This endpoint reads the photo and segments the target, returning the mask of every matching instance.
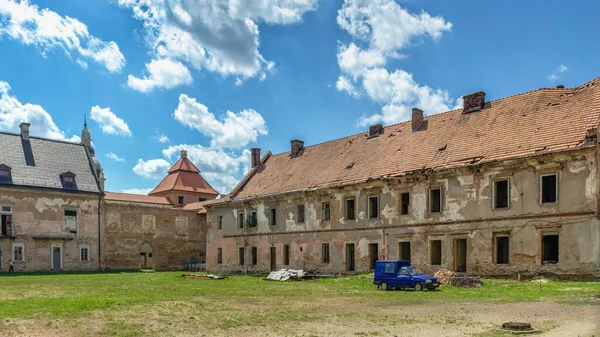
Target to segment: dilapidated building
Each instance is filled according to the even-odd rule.
[[[252,149],[252,169],[228,197],[207,203],[207,269],[216,272],[263,272],[283,267],[313,269],[323,272],[345,273],[369,271],[377,259],[406,259],[419,269],[429,272],[442,268],[478,274],[503,275],[541,270],[562,274],[598,274],[600,270],[600,209],[598,128],[600,120],[600,77],[574,88],[545,88],[486,102],[484,91],[464,96],[462,109],[425,117],[422,110],[413,108],[411,121],[389,126],[374,125],[366,132],[306,147],[301,140],[292,140],[290,152],[260,156],[260,149]]]

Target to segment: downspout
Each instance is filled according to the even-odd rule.
[[[98,270],[100,271],[102,268],[102,262],[101,257],[102,259],[101,251],[102,253],[101,233],[101,208],[102,194],[99,195],[98,204]]]

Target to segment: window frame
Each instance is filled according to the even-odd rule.
[[[306,219],[306,215],[305,210],[306,212],[305,205],[303,204],[298,204],[296,208],[297,219],[297,223],[305,223]]]
[[[12,205],[8,204],[0,204],[0,214],[11,215],[12,215]],[[5,208],[8,208],[8,210],[5,210]]]
[[[178,196],[178,205],[182,205],[184,204],[184,200],[185,200],[184,196]]]
[[[245,247],[238,247],[238,265],[243,266],[245,265]]]
[[[331,202],[327,201],[323,202],[322,203],[322,208],[321,206],[322,215],[321,217],[323,221],[330,221],[331,219]],[[329,206],[326,209],[325,205]],[[327,216],[324,215],[328,214],[327,215]]]
[[[217,263],[218,265],[222,264],[223,259],[222,258],[222,249],[223,248],[219,247],[217,249]]]
[[[251,265],[257,265],[258,263],[258,247],[254,246],[252,246],[251,249]]]
[[[495,210],[509,210],[511,207],[511,187],[512,183],[510,177],[497,177],[493,179],[492,184],[492,209]],[[497,186],[498,183],[504,181],[508,182],[507,183],[507,203],[506,207],[498,207],[497,204],[498,199],[497,196],[498,187]]]
[[[277,224],[277,211],[275,207],[269,209],[269,226],[271,227],[275,227]]]
[[[12,184],[12,168],[7,165],[3,164],[0,164],[0,178],[0,182],[5,183]],[[5,176],[1,175],[3,173],[7,174]]]
[[[380,215],[381,211],[380,206],[380,196],[378,195],[368,195],[367,198],[367,216],[369,220],[375,220],[380,219]],[[377,205],[377,216],[374,216],[370,213],[372,213],[371,200],[375,198]]]
[[[502,266],[507,266],[511,264],[511,253],[510,255],[511,247],[511,238],[510,233],[494,233],[493,238],[493,261],[495,265]],[[508,242],[508,261],[505,263],[499,263],[498,260],[498,239],[500,238],[507,238]]]
[[[284,244],[283,247],[283,265],[288,266],[290,265],[290,251],[291,253],[290,245],[288,244]]]
[[[443,265],[443,239],[439,239],[435,238],[437,239],[429,239],[428,244],[429,242],[428,249],[429,253],[429,257],[428,261],[430,266],[439,266]],[[434,264],[433,261],[433,255],[432,242],[434,242],[435,241],[440,242],[439,247],[439,264]]]
[[[540,236],[540,263],[541,265],[550,266],[555,266],[559,265],[560,261],[560,234],[557,232],[552,231],[550,232],[542,232]],[[544,260],[544,237],[548,237],[549,236],[556,236],[557,238],[557,254],[556,252],[557,261],[554,263],[545,263]]]
[[[12,251],[11,258],[13,261],[14,262],[25,262],[25,244],[22,242],[13,242],[12,245]],[[21,259],[16,259],[15,250],[15,248],[21,248]]]
[[[67,207],[63,207],[63,229],[64,231],[68,231],[71,233],[76,233],[78,232],[79,218],[79,210],[77,207],[73,207],[65,206]],[[75,229],[74,231],[67,226],[67,217],[66,212],[75,212],[75,217],[74,215],[75,221]],[[72,215],[69,216],[72,217]]]
[[[244,229],[245,227],[245,212],[241,211],[236,215],[238,215],[236,221],[237,219],[237,228],[240,229]]]
[[[331,262],[331,246],[329,242],[323,242],[321,246],[321,255],[322,257],[321,262],[324,264],[330,264]]]
[[[411,193],[409,192],[404,192],[400,193],[400,215],[402,216],[409,215],[411,214],[410,209],[410,197]],[[404,195],[408,195],[407,210],[405,214],[403,211],[403,205],[404,207],[403,197]]]
[[[258,224],[257,215],[258,214],[256,210],[252,210],[250,213],[250,215],[248,218],[248,227],[251,228],[257,227]]]
[[[357,214],[356,205],[356,198],[354,197],[350,197],[345,199],[345,216],[347,221],[355,221],[356,219],[356,212]],[[352,218],[349,217],[349,206],[348,208],[349,203],[347,202],[352,201],[353,205],[353,211]]]
[[[559,200],[559,173],[557,172],[547,172],[549,173],[544,173],[539,175],[539,201],[540,205],[554,205],[558,204]],[[544,202],[543,199],[543,177],[554,176],[555,178],[555,200],[552,202]]]
[[[428,213],[432,215],[438,215],[443,213],[444,207],[444,197],[443,193],[444,191],[443,186],[433,186],[429,188],[428,195]],[[432,192],[436,190],[439,190],[439,211],[432,211],[432,204],[433,206],[432,197]]]
[[[85,244],[79,245],[80,261],[89,262],[90,260],[90,246]],[[86,259],[83,259],[83,250],[86,250]]]
[[[217,228],[218,230],[222,230],[223,216],[224,215],[219,215],[218,218]]]

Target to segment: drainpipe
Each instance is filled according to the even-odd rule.
[[[100,248],[102,247],[101,240],[101,208],[102,194],[99,195],[98,206],[98,270],[102,270],[101,253],[102,249]]]

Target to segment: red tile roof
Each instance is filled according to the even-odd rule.
[[[203,202],[196,202],[187,204],[182,207],[182,209],[187,210],[196,210],[198,214],[202,214],[206,213],[206,209],[205,211],[204,206],[205,201],[201,201]]]
[[[105,199],[107,200],[127,202],[133,202],[154,204],[171,205],[170,201],[165,197],[152,196],[144,195],[132,194],[112,192],[105,192]]]
[[[219,193],[211,187],[209,183],[205,181],[197,167],[186,157],[182,156],[168,172],[168,174],[159,184],[156,188],[149,193],[149,195],[155,195],[163,192],[176,191],[201,193],[211,195],[217,196]]]
[[[575,88],[544,88],[488,102],[482,110],[465,114],[460,109],[426,117],[419,131],[412,132],[410,121],[385,127],[382,135],[368,139],[366,132],[306,147],[297,158],[291,158],[289,152],[271,156],[267,154],[258,168],[252,170],[232,192],[231,197],[237,199],[301,190],[321,188],[361,182],[389,175],[399,175],[413,171],[457,167],[562,150],[577,149],[585,145],[584,140],[588,130],[598,128],[600,109],[600,77]]]

